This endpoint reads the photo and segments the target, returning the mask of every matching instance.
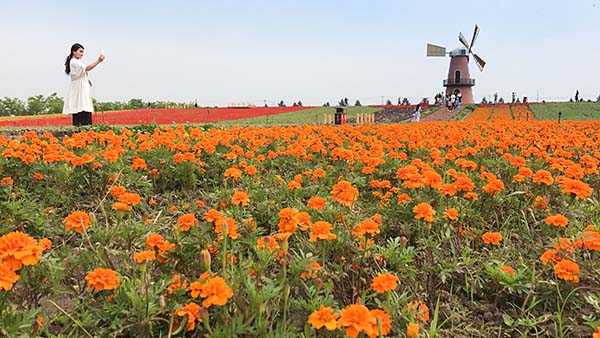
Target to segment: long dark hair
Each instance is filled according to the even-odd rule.
[[[65,66],[65,72],[68,76],[70,73],[70,62],[73,56],[73,52],[74,52],[81,48],[81,49],[85,49],[84,48],[81,44],[77,43],[76,43],[71,46],[71,51],[67,57],[66,59]]]

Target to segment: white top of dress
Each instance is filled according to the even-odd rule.
[[[84,111],[89,112],[93,112],[93,104],[91,96],[91,86],[90,86],[85,64],[80,60],[76,58],[72,58],[70,62],[70,83],[67,96],[65,97],[63,109],[63,114],[75,114]]]

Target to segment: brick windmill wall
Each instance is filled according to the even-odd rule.
[[[475,80],[471,78],[468,65],[469,58],[467,54],[467,50],[463,48],[458,48],[449,53],[451,58],[447,79],[443,81],[446,88],[446,94],[450,95],[457,90],[461,92],[461,104],[470,104],[474,103],[472,88],[475,84]]]

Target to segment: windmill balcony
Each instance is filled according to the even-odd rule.
[[[443,86],[474,86],[475,84],[475,79],[471,78],[457,78],[453,79],[449,79],[443,80]]]

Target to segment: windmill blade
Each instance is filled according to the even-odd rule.
[[[481,70],[479,71],[483,71],[484,65],[485,67],[486,62],[476,54],[472,54],[478,67]]]
[[[466,39],[462,33],[459,33],[459,40],[469,51],[470,49],[470,48]]]
[[[427,46],[427,56],[439,57],[440,56],[442,57],[446,55],[446,51],[445,47],[435,45],[428,43]]]
[[[475,27],[472,39],[469,50],[469,52],[471,52],[471,48],[472,49],[477,36],[479,32],[479,28],[476,24]]]

